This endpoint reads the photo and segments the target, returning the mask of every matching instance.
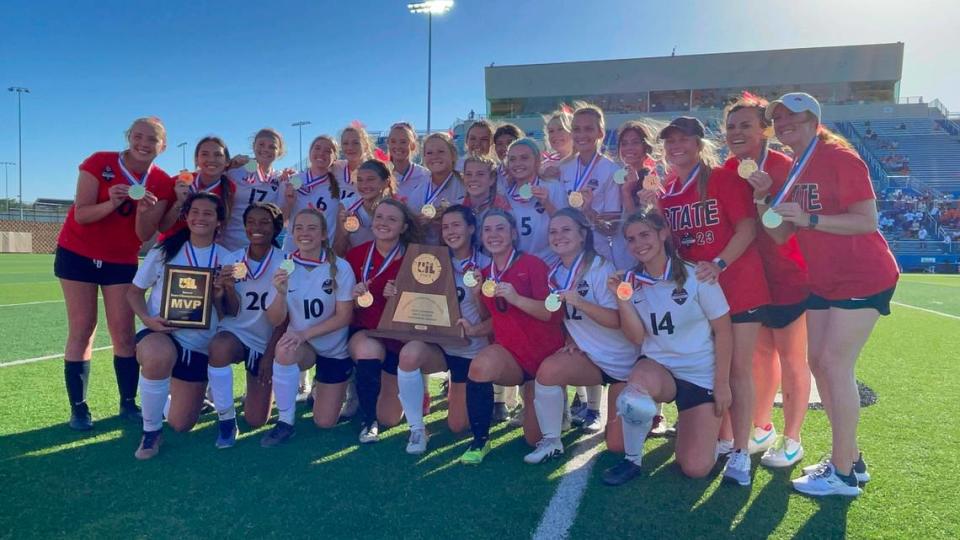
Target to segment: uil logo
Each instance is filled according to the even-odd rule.
[[[102,177],[105,181],[110,182],[115,178],[115,174],[112,168],[108,164],[103,170],[101,174]]]
[[[180,277],[178,281],[179,288],[183,290],[197,290],[198,286],[195,278],[189,277]]]

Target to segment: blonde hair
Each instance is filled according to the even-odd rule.
[[[573,114],[564,108],[553,111],[552,113],[542,116],[544,123],[544,131],[546,132],[549,126],[549,124],[555,121],[558,122],[561,128],[568,133],[572,133],[572,124]]]
[[[158,131],[161,142],[165,147],[167,140],[165,126],[159,118],[155,116],[150,116],[146,117],[139,117],[133,121],[124,133],[126,139],[129,139],[130,134],[135,126],[139,124],[146,124],[154,128]]]
[[[263,128],[256,133],[253,139],[253,145],[255,150],[256,141],[261,138],[272,138],[277,141],[278,151],[277,158],[283,157],[286,153],[286,147],[282,135],[276,130],[272,128]]]
[[[301,210],[295,215],[293,222],[294,226],[301,216],[306,215],[311,215],[315,217],[319,220],[324,237],[324,239],[321,244],[321,248],[324,252],[329,266],[329,272],[331,283],[331,288],[336,291],[337,261],[337,257],[332,246],[333,242],[330,234],[324,214],[316,208],[307,207]]]
[[[601,108],[591,103],[584,101],[575,101],[573,104],[575,110],[571,118],[575,117],[579,115],[586,114],[593,116],[597,122],[601,137],[600,141],[598,141],[598,145],[602,144],[603,139],[606,135],[604,114]]]
[[[472,130],[476,128],[486,129],[490,136],[490,142],[488,151],[486,155],[494,158],[495,154],[494,133],[496,130],[495,126],[489,121],[485,119],[480,119],[472,122],[465,132],[464,137],[465,153],[472,154],[466,146],[469,135]],[[423,143],[426,144],[426,138]]]
[[[396,129],[405,131],[410,141],[411,148],[410,151],[410,161],[419,154],[419,144],[417,136],[413,126],[411,123],[404,121],[393,123],[388,132],[388,141],[389,139],[389,133]]]
[[[493,201],[497,193],[497,182],[495,177],[497,164],[494,160],[489,157],[476,154],[468,154],[464,161],[463,167],[464,173],[468,164],[474,163],[482,165],[487,170],[489,175],[493,178],[490,189],[490,200]]]
[[[333,152],[333,157],[329,166],[328,173],[329,190],[332,198],[339,201],[341,197],[341,191],[339,185],[339,181],[330,169],[332,169],[334,162],[339,154],[339,146],[333,137],[324,134],[315,137],[308,147],[308,155],[313,146],[318,142],[323,141],[331,145]]]
[[[451,154],[452,160],[455,165],[459,155],[457,148],[449,134],[442,132],[435,132],[426,136],[423,141],[424,148],[426,147],[427,143],[433,140],[439,140],[446,146]],[[468,155],[474,155],[473,153]]]
[[[345,127],[341,132],[339,137],[341,145],[343,144],[343,138],[346,133],[351,132],[355,133],[358,137],[361,145],[361,161],[365,161],[374,157],[373,152],[373,145],[370,136],[362,125],[356,124]]]

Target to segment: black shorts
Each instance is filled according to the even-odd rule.
[[[245,368],[248,373],[255,376],[258,375],[261,359],[265,355],[252,349],[235,334],[229,331],[221,331],[216,335],[225,334],[230,336],[238,342],[241,346],[241,354],[229,360],[233,364],[244,363]]]
[[[131,283],[137,271],[137,265],[113,263],[91,259],[78,254],[58,245],[55,252],[54,267],[54,273],[56,277],[67,280],[91,283],[103,286]]]
[[[456,383],[466,383],[467,381],[470,364],[473,359],[450,355],[444,352],[444,356],[450,375],[451,382]]]
[[[602,376],[602,385],[610,385],[618,383],[624,383],[627,381],[620,380],[613,377],[607,374],[604,370],[600,369]]]
[[[768,305],[765,310],[763,324],[764,327],[772,329],[781,329],[787,327],[802,316],[806,312],[808,299],[798,303],[786,305]]]
[[[807,309],[814,310],[825,310],[831,307],[848,310],[868,308],[872,308],[878,311],[881,315],[885,316],[891,314],[890,305],[896,286],[873,295],[861,298],[851,298],[836,300],[832,300],[811,294],[807,301]]]
[[[354,370],[354,363],[350,358],[340,359],[330,358],[317,354],[316,359],[314,380],[319,383],[328,384],[337,384],[345,382],[350,378]]]
[[[676,406],[679,412],[692,408],[705,403],[710,403],[714,402],[713,391],[709,390],[687,381],[674,377],[676,388],[676,394],[675,398]]]
[[[207,354],[184,348],[180,342],[172,335],[168,335],[175,347],[177,358],[172,370],[171,377],[188,382],[206,382],[208,379],[208,358]],[[145,327],[136,333],[135,342],[138,343],[146,336],[155,332]]]
[[[758,307],[731,314],[731,322],[735,324],[744,323],[762,323],[765,318],[765,313],[767,306],[760,306]]]

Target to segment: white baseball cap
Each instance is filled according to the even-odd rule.
[[[773,113],[777,105],[783,105],[793,113],[797,113],[807,111],[815,115],[818,121],[821,119],[821,107],[818,101],[812,95],[802,92],[786,93],[778,99],[769,103],[765,111],[765,116],[768,120],[772,118]]]

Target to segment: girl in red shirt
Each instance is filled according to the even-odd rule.
[[[767,118],[772,119],[778,139],[796,151],[797,157],[785,190],[764,201],[772,205],[774,214],[782,218],[782,224],[768,232],[781,243],[794,231],[808,266],[811,294],[808,304],[808,348],[809,362],[832,427],[831,457],[817,466],[804,468],[805,475],[793,481],[794,489],[813,496],[838,495],[857,496],[862,492],[858,485],[870,479],[855,435],[859,419],[859,395],[854,374],[856,361],[879,316],[891,313],[889,306],[899,275],[895,260],[879,231],[875,197],[866,165],[845,140],[833,134],[820,124],[820,105],[811,95],[791,92],[770,104],[766,110]],[[764,203],[760,212],[771,210]]]
[[[369,336],[364,330],[376,329],[387,303],[385,290],[398,274],[407,245],[419,242],[421,234],[416,218],[403,203],[392,199],[383,199],[374,210],[372,230],[375,240],[356,247],[348,252],[346,258],[353,269],[357,283],[353,292],[357,305],[351,330],[353,334],[348,344],[350,355],[356,364],[356,389],[361,415],[360,443],[371,443],[379,441],[379,425],[392,426],[400,422],[403,410],[398,397],[397,372],[401,342]],[[395,295],[395,287],[391,287],[389,292]]]
[[[481,349],[471,363],[467,384],[467,407],[474,439],[461,461],[470,464],[479,464],[489,450],[489,430],[493,409],[493,383],[508,386],[523,385],[524,403],[533,404],[534,386],[526,383],[533,380],[542,361],[563,346],[562,317],[559,311],[552,313],[545,308],[544,301],[549,293],[547,264],[535,256],[517,250],[519,238],[515,220],[511,214],[499,209],[489,209],[481,223],[481,242],[491,258],[491,264],[482,270],[482,279],[468,292],[477,296],[491,320],[496,343]],[[528,444],[535,445],[542,437],[535,414],[525,414],[523,421],[524,437]]]
[[[70,209],[58,238],[53,270],[62,287],[68,318],[68,335],[65,349],[64,378],[71,409],[70,428],[77,430],[93,429],[92,418],[86,400],[93,340],[97,324],[98,294],[102,295],[114,353],[114,366],[120,398],[120,417],[139,422],[141,413],[135,402],[139,373],[134,340],[134,314],[126,300],[126,293],[137,269],[137,258],[142,242],[156,233],[156,221],[150,226],[137,227],[138,216],[154,207],[163,208],[172,197],[172,182],[164,171],[153,165],[153,161],[166,147],[165,128],[158,118],[136,119],[126,133],[129,148],[121,152],[97,152],[80,164],[75,201]]]
[[[220,197],[226,204],[228,220],[236,188],[225,173],[231,158],[225,142],[220,137],[208,136],[201,139],[195,147],[195,162],[197,169],[194,173],[184,170],[178,176],[174,188],[176,199],[166,211],[158,227],[162,231],[156,242],[160,242],[186,227],[186,222],[181,212],[183,204],[189,194],[196,192],[210,192]]]
[[[778,246],[769,234],[758,233],[756,244],[760,253],[771,296],[759,334],[753,360],[753,374],[756,396],[753,417],[753,433],[749,443],[749,453],[765,452],[760,463],[770,467],[787,467],[801,460],[804,454],[799,433],[808,407],[810,388],[810,371],[807,362],[805,309],[809,292],[805,262],[794,235]],[[725,164],[726,169],[736,170],[745,162],[748,169],[750,160],[757,165],[756,171],[744,178],[752,187],[755,202],[766,197],[771,188],[776,191],[784,184],[793,161],[787,156],[768,147],[768,138],[771,127],[764,114],[765,100],[746,95],[725,110],[725,138],[732,155]],[[771,409],[782,378],[785,431],[779,438],[771,422]]]

